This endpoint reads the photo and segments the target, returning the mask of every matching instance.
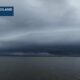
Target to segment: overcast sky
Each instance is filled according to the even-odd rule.
[[[55,44],[62,43],[60,44],[75,43],[80,42],[80,0],[0,0],[0,6],[14,6],[14,16],[12,17],[0,17],[0,49],[5,48],[13,46],[15,47],[19,45],[20,47],[20,43],[18,42],[25,43],[26,46],[27,45],[33,43],[40,45],[38,44],[48,44],[52,43]],[[25,46],[23,45],[21,44],[21,46]]]

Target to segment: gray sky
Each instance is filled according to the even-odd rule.
[[[16,47],[16,44],[20,46],[20,43],[18,42],[25,43],[25,45],[33,43],[38,44],[48,44],[52,43],[55,44],[62,43],[60,44],[75,43],[80,42],[80,35],[79,37],[80,31],[80,0],[0,0],[0,6],[14,6],[15,12],[14,17],[0,17],[0,48],[5,48],[13,46]],[[21,45],[22,47],[22,44]]]

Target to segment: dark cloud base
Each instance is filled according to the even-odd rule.
[[[13,48],[11,50],[11,48],[3,50],[0,50],[0,56],[25,56],[23,57],[30,56],[34,56],[32,57],[37,56],[50,56],[48,57],[53,56],[76,56],[74,57],[80,56],[80,45],[65,45],[67,46],[63,45],[59,45],[53,46],[54,45],[46,46],[42,45],[44,46],[35,46],[25,47],[27,46],[23,47]]]

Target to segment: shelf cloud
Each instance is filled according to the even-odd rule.
[[[80,43],[80,35],[79,37],[80,31],[80,1],[78,0],[10,0],[12,1],[4,0],[0,0],[0,5],[3,6],[14,6],[14,16],[12,17],[0,17],[0,49],[13,48],[24,46],[24,44],[26,45],[33,44],[33,43],[39,45],[54,44],[61,44]],[[21,43],[25,43],[23,44]]]

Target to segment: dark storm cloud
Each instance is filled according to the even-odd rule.
[[[22,0],[10,0],[12,1],[5,0],[7,1],[0,0],[1,3],[0,4],[2,6],[14,6],[15,12],[14,17],[0,17],[0,47],[1,49],[14,48],[24,46],[24,45],[28,47],[28,46],[32,44],[36,45],[51,44],[57,44],[61,43],[62,44],[72,43],[76,42],[75,43],[80,41],[79,34],[80,30],[79,25],[80,27],[80,21],[79,23],[80,17],[79,15],[80,11],[80,7],[79,5],[80,1],[78,0]]]

